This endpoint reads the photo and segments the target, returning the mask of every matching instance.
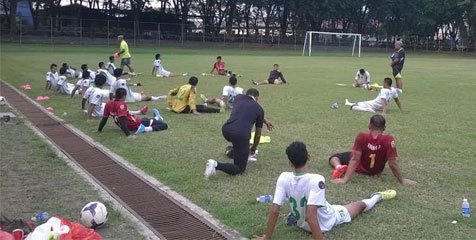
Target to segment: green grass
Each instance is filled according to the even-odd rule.
[[[184,77],[170,79],[156,78],[150,75],[154,54],[160,51],[166,69],[173,72],[188,72],[199,77],[198,92],[211,96],[220,96],[222,87],[228,82],[225,77],[200,76],[200,73],[209,71],[216,56],[222,55],[228,68],[243,75],[237,84],[245,89],[251,87],[250,79],[265,79],[273,63],[279,63],[282,71],[290,84],[285,86],[259,86],[260,100],[268,118],[276,124],[276,131],[263,133],[272,137],[272,143],[260,146],[260,157],[257,163],[250,163],[244,175],[232,177],[219,173],[208,181],[202,180],[205,161],[210,158],[229,162],[224,153],[226,143],[221,134],[221,127],[229,114],[203,114],[199,117],[175,114],[165,111],[165,102],[150,102],[148,107],[157,107],[169,124],[169,131],[141,135],[135,140],[128,140],[110,120],[102,134],[94,133],[99,121],[86,122],[79,110],[81,99],[58,96],[40,104],[54,107],[54,113],[61,117],[64,111],[68,113],[64,118],[92,137],[211,213],[226,224],[248,237],[264,234],[269,204],[256,204],[253,199],[262,194],[273,194],[275,182],[281,172],[290,171],[284,151],[286,146],[295,139],[305,142],[312,155],[311,170],[329,179],[332,172],[327,160],[332,153],[350,150],[355,136],[360,131],[366,131],[370,114],[351,111],[342,104],[345,97],[355,101],[373,99],[377,93],[348,87],[336,86],[336,83],[351,83],[356,71],[363,67],[371,73],[373,81],[380,84],[384,77],[390,76],[389,53],[363,53],[362,59],[328,54],[312,57],[301,57],[299,51],[225,50],[213,49],[131,48],[133,66],[143,74],[132,81],[139,81],[145,85],[133,89],[151,94],[166,94],[168,90],[186,82]],[[404,110],[400,112],[393,102],[390,106],[387,118],[387,132],[396,137],[400,165],[405,176],[418,181],[418,186],[406,187],[399,184],[387,167],[379,177],[355,176],[350,183],[343,186],[327,184],[327,200],[334,204],[343,204],[366,197],[372,192],[389,188],[397,190],[399,196],[394,200],[380,203],[375,209],[355,219],[352,224],[340,226],[325,234],[328,239],[379,239],[383,238],[404,239],[469,239],[476,234],[476,221],[474,216],[463,220],[460,213],[462,197],[467,197],[474,208],[476,204],[476,181],[475,172],[476,143],[474,95],[476,58],[458,55],[436,54],[416,54],[409,51],[403,75],[405,93],[401,98]],[[98,61],[105,61],[116,48],[96,47],[20,45],[2,44],[0,77],[18,87],[23,84],[31,84],[33,89],[25,93],[32,97],[52,94],[44,89],[44,75],[50,64],[66,62],[75,67],[87,62],[91,69],[96,69]],[[274,237],[278,239],[310,239],[311,235],[296,228],[285,227],[283,221],[290,207],[284,206]],[[334,101],[342,105],[335,111],[329,107]],[[130,109],[140,108],[144,103],[130,104]],[[458,225],[450,224],[457,219]]]

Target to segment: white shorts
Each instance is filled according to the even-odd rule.
[[[341,225],[339,224],[349,223],[351,222],[351,218],[350,214],[347,209],[347,208],[341,205],[331,205],[334,210],[336,221],[334,226]]]
[[[128,95],[126,98],[126,102],[138,102],[142,101],[142,95],[140,93],[132,92],[131,91],[131,96]]]
[[[165,77],[169,77],[170,76],[170,72],[169,72],[164,69],[161,70],[160,69],[158,73],[163,76]]]
[[[356,103],[356,105],[364,109],[360,109],[358,110],[364,111],[371,112],[375,113],[376,111],[380,111],[382,110],[380,106],[376,106],[375,102],[373,101],[366,101],[364,102],[360,102]]]

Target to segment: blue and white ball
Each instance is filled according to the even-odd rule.
[[[98,228],[102,227],[106,222],[108,218],[108,213],[106,208],[105,205],[99,202],[90,202],[83,207],[80,213],[80,219],[82,224],[86,227],[95,229]]]

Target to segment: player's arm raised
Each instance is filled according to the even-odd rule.
[[[401,175],[401,170],[397,162],[397,159],[395,158],[390,158],[392,159],[388,159],[388,164],[392,171],[392,172],[397,179],[404,185],[414,185],[418,182],[412,180],[403,178],[402,173]]]
[[[319,225],[318,220],[317,214],[318,206],[314,205],[307,205],[306,212],[306,220],[312,232],[313,237],[315,240],[319,240],[324,239],[324,235],[323,235]]]

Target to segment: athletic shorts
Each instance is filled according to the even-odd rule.
[[[159,71],[159,74],[163,76],[164,77],[170,77],[170,72],[167,71],[163,69]]]
[[[401,74],[402,69],[396,68],[398,67],[394,67],[392,68],[393,72],[393,76],[396,78],[400,78],[402,77]]]
[[[271,84],[276,84],[274,83],[279,84],[283,82],[279,79],[268,79],[268,83]]]
[[[127,65],[131,63],[131,59],[129,58],[122,58],[121,61],[121,65]]]
[[[142,101],[142,95],[139,93],[133,92],[132,91],[131,96],[127,96],[126,101],[127,102],[138,102]]]
[[[335,226],[346,223],[350,223],[351,221],[351,217],[349,212],[346,207],[345,207],[341,205],[331,205],[334,210],[336,221],[334,226]]]
[[[339,153],[332,155],[329,159],[329,164],[331,160],[331,159],[335,157],[339,158],[339,159],[341,163],[341,165],[348,165],[351,157],[351,152],[341,152],[343,153]]]

